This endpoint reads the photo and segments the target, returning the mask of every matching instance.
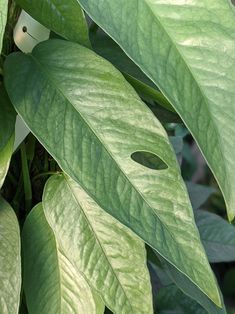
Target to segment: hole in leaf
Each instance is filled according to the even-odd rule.
[[[163,170],[168,168],[168,166],[161,158],[154,154],[149,152],[141,151],[136,151],[138,152],[134,152],[131,156],[132,160],[148,168],[156,170]]]
[[[235,7],[235,0],[231,0],[233,6],[234,5]]]
[[[24,26],[23,25],[22,30],[25,34],[27,32],[27,28],[28,27]]]

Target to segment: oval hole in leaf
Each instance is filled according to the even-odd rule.
[[[131,158],[136,162],[148,168],[156,170],[163,170],[168,168],[168,165],[159,157],[155,154],[148,152],[142,151],[138,151],[133,153],[132,152]]]

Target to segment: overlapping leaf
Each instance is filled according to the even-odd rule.
[[[20,244],[20,233],[18,224],[17,219],[13,210],[7,202],[0,196],[0,313],[5,314],[18,314],[20,300],[21,280],[21,267]]]
[[[226,221],[220,217],[212,213],[207,212],[205,211],[199,210],[195,212],[196,223],[199,229],[200,235],[208,257],[210,262],[228,262],[235,261],[235,226],[230,224]]]
[[[90,45],[88,33],[88,29],[84,13],[81,9],[76,0],[65,1],[57,0],[39,0],[17,0],[16,2],[35,19],[48,28],[56,33],[69,40],[77,42],[85,46],[89,47]]]
[[[10,102],[5,90],[1,84],[0,87],[0,188],[1,188],[8,170],[13,149],[14,141],[14,133],[16,114]]]
[[[9,95],[16,109],[32,131],[58,162],[61,168],[81,185],[101,207],[130,228],[154,248],[166,259],[188,278],[215,303],[220,305],[220,299],[213,275],[202,247],[185,186],[180,175],[178,164],[164,129],[119,72],[111,64],[87,49],[76,44],[58,40],[52,40],[38,45],[30,56],[19,53],[13,54],[7,58],[5,69],[5,81]],[[150,169],[134,161],[131,157],[136,152],[146,152],[160,160],[167,170]]]
[[[229,219],[233,219],[235,215],[235,119],[235,108],[234,104],[235,96],[235,22],[235,12],[234,8],[229,0],[191,0],[187,1],[171,0],[123,0],[119,1],[113,0],[98,1],[94,0],[77,0],[94,20],[98,24],[115,39],[124,50],[156,84],[171,103],[182,118],[198,143],[221,188],[225,198]]]
[[[9,166],[13,149],[14,141],[14,134],[9,140],[5,147],[4,148],[0,150],[0,188],[1,188],[4,182]]]
[[[76,182],[62,175],[52,177],[47,183],[44,191],[43,204],[45,214],[49,223],[52,228],[59,243],[68,257],[86,277],[92,286],[100,293],[106,304],[110,308],[116,313],[141,313],[152,314],[152,296],[149,276],[146,265],[146,254],[143,242],[136,237],[131,231],[101,209],[84,191]]]
[[[96,300],[91,289],[86,281],[83,277],[61,250],[57,243],[53,233],[46,220],[44,214],[41,203],[32,210],[28,217],[24,226],[23,233],[24,269],[24,286],[29,314],[62,314],[66,313],[83,314],[102,314],[104,311],[104,305]]]

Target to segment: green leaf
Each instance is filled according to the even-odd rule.
[[[9,95],[15,107],[30,129],[55,159],[63,170],[76,181],[80,183],[84,190],[105,210],[131,229],[188,278],[216,304],[220,305],[220,300],[213,275],[202,247],[185,186],[181,177],[177,161],[165,131],[158,121],[119,72],[109,63],[91,51],[74,43],[58,40],[52,40],[38,45],[30,55],[15,53],[8,57],[5,66],[5,81]],[[135,152],[146,152],[153,156],[165,166],[166,170],[151,169],[134,161],[131,157]]]
[[[14,139],[14,131],[15,127],[16,113],[13,107],[3,86],[0,84],[0,188],[2,187],[5,177],[7,173],[10,162],[11,156],[13,151]]]
[[[195,217],[198,228],[200,233],[201,239],[205,248],[206,252],[210,262],[214,263],[221,262],[228,262],[235,261],[235,227],[220,217],[212,213],[207,212],[202,210],[197,210],[199,211],[195,211]]]
[[[55,234],[55,236],[67,256],[86,277],[87,280],[102,297],[108,307],[115,313],[144,313],[148,314],[152,313],[152,297],[150,280],[146,264],[146,255],[144,243],[140,240],[128,229],[100,208],[86,193],[76,182],[62,175],[50,178],[47,183],[44,191],[43,202],[44,211],[47,219]]]
[[[160,289],[157,295],[156,300],[158,312],[156,313],[163,314],[208,314],[208,312],[203,309],[200,305],[185,295],[174,285],[169,285],[171,286],[164,287]]]
[[[234,121],[235,111],[234,101],[235,95],[235,64],[234,60],[235,50],[235,12],[230,0],[198,0],[190,1],[168,0],[128,0],[105,0],[101,1],[93,0],[78,0],[88,14],[99,25],[115,40],[143,71],[160,89],[179,114],[189,129],[199,145],[221,188],[226,202],[229,220],[233,219],[235,215],[235,145],[235,125]]]
[[[0,87],[0,150],[1,150],[6,146],[13,134],[15,129],[16,113],[3,86],[1,84]]]
[[[13,210],[7,202],[0,196],[0,313],[5,314],[17,314],[19,309],[20,296],[21,284],[21,267],[20,244],[20,233],[18,224],[17,219]]]
[[[0,0],[0,53],[2,50],[2,45],[4,33],[7,19],[8,2],[9,1],[4,0]]]
[[[54,235],[45,218],[41,204],[38,204],[32,211],[27,218],[23,230],[24,275],[24,286],[28,310],[33,314],[57,314],[70,313],[81,314],[85,313],[89,314],[104,313],[104,306],[96,307],[96,302],[89,286],[87,282],[66,256],[56,242]]]
[[[191,202],[193,208],[196,209],[200,208],[208,199],[212,194],[216,192],[216,191],[213,187],[200,185],[201,184],[196,184],[192,182],[186,182],[186,184]]]
[[[1,188],[3,184],[9,167],[12,154],[13,150],[14,140],[14,135],[12,135],[5,147],[1,150],[0,151],[0,188]]]
[[[35,19],[45,26],[59,35],[67,39],[81,44],[90,48],[90,44],[88,32],[88,28],[84,13],[78,4],[76,0],[65,1],[57,0],[16,0],[17,3]]]
[[[203,308],[207,310],[209,314],[226,314],[226,310],[223,301],[223,297],[218,287],[218,289],[222,303],[221,307],[218,307],[209,299],[196,287],[192,283],[188,278],[184,276],[167,261],[163,259],[162,258],[158,253],[157,256],[161,263],[161,265],[165,273],[174,284],[187,296],[197,301]]]

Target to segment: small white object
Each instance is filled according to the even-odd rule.
[[[50,30],[45,27],[35,20],[28,14],[24,11],[22,11],[20,15],[17,23],[14,29],[14,41],[16,45],[22,52],[26,53],[30,53],[37,44],[48,39],[50,34]]]

